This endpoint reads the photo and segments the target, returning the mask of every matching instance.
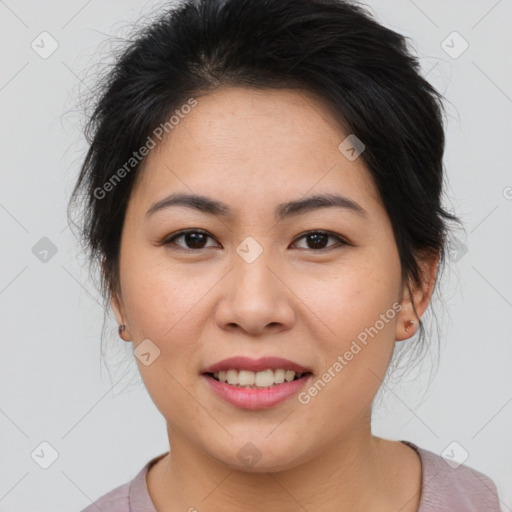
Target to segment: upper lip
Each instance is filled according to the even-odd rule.
[[[216,373],[220,371],[226,371],[231,369],[246,370],[255,372],[262,371],[269,369],[275,370],[278,369],[291,370],[297,373],[307,373],[312,371],[310,369],[290,360],[278,357],[262,357],[258,359],[254,359],[242,356],[237,356],[224,359],[211,365],[204,369],[202,373]]]

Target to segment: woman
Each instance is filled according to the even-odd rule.
[[[89,125],[90,147],[72,198],[85,197],[83,232],[93,261],[101,263],[103,290],[118,320],[120,338],[132,344],[145,387],[167,423],[170,451],[151,459],[132,480],[101,497],[84,511],[291,511],[499,511],[496,487],[488,477],[464,465],[447,464],[440,456],[406,441],[391,441],[371,434],[371,406],[389,367],[395,347],[416,334],[424,342],[422,316],[428,306],[445,256],[449,221],[458,219],[441,207],[444,140],[441,95],[419,75],[419,66],[402,36],[380,25],[361,7],[339,0],[191,0],[168,12],[139,34],[113,66]]]

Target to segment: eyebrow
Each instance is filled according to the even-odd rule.
[[[319,194],[277,205],[275,212],[275,216],[279,221],[289,217],[302,214],[322,208],[333,207],[341,208],[358,215],[362,217],[367,217],[368,213],[356,202],[346,197],[335,194]],[[233,218],[233,213],[229,206],[224,203],[202,195],[182,193],[175,193],[158,201],[151,206],[146,213],[147,218],[159,211],[175,206],[182,206],[194,209],[203,213],[228,218]]]

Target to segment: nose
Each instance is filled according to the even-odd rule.
[[[277,333],[291,328],[295,320],[295,310],[292,303],[294,295],[287,285],[283,273],[277,270],[278,266],[269,261],[265,255],[265,251],[254,261],[249,263],[237,255],[234,259],[234,266],[223,281],[221,288],[221,297],[215,313],[216,323],[221,329],[231,331],[241,330],[252,335],[262,335],[266,333]]]

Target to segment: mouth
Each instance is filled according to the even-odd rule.
[[[239,409],[254,410],[260,410],[275,407],[288,401],[307,385],[313,374],[309,372],[298,372],[281,368],[252,371],[234,368],[227,370],[220,370],[216,372],[203,372],[202,376],[209,388],[218,398]]]
[[[308,371],[304,372],[296,372],[296,371],[282,368],[274,369],[268,369],[264,370],[255,372],[256,371],[232,369],[215,372],[205,372],[204,375],[218,382],[226,384],[236,388],[255,389],[271,389],[282,385],[288,383],[309,377],[312,373]]]
[[[217,362],[212,365],[202,369],[201,373],[208,387],[217,397],[235,407],[243,409],[259,410],[274,407],[287,401],[305,387],[313,375],[312,370],[291,360],[279,357],[262,357],[258,359],[242,356],[235,356]]]

